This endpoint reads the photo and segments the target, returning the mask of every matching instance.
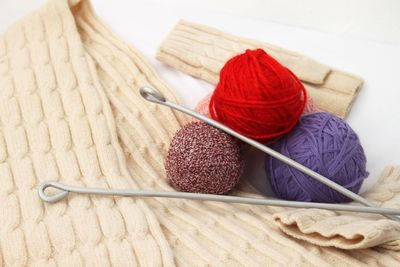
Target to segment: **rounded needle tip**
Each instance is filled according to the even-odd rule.
[[[47,182],[43,182],[38,188],[38,194],[41,199],[46,202],[53,203],[63,199],[69,194],[69,191],[67,191],[64,189],[58,186],[58,183],[54,181],[45,181]],[[50,187],[55,188],[61,190],[61,192],[54,194],[50,195],[46,193],[46,189]]]
[[[166,99],[160,92],[153,88],[148,86],[142,86],[140,89],[140,93],[143,98],[151,102],[158,103],[165,103],[166,101]]]

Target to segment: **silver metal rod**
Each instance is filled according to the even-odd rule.
[[[66,197],[70,193],[97,195],[125,196],[132,197],[154,197],[169,198],[186,199],[208,201],[215,201],[233,203],[274,206],[298,208],[313,208],[340,211],[368,213],[378,213],[388,215],[400,215],[400,210],[386,208],[366,207],[353,205],[335,204],[319,203],[264,199],[243,197],[223,195],[203,194],[170,191],[152,191],[140,190],[118,189],[85,188],[66,185],[55,181],[48,181],[41,184],[38,191],[40,198],[44,201],[51,203],[56,202]],[[54,188],[62,191],[50,196],[45,192],[47,188]]]
[[[147,100],[154,103],[163,105],[176,110],[180,111],[207,123],[212,126],[221,130],[243,141],[277,159],[298,170],[342,194],[353,200],[362,204],[365,206],[374,207],[377,206],[366,199],[336,183],[316,172],[310,169],[264,145],[254,140],[244,136],[238,133],[232,129],[210,118],[185,107],[169,101],[158,91],[152,87],[144,86],[140,88],[140,95]],[[394,216],[386,215],[385,216],[394,220],[400,221],[400,219]]]

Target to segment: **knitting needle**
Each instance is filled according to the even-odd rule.
[[[254,140],[244,136],[238,133],[232,129],[208,117],[187,108],[181,105],[168,101],[160,92],[153,88],[148,86],[144,86],[140,88],[140,95],[148,101],[158,104],[160,104],[187,114],[207,123],[212,126],[221,130],[241,140],[262,151],[296,169],[337,191],[351,199],[364,205],[370,207],[377,207],[375,205],[359,195],[334,182],[318,173],[299,163],[260,143]],[[394,220],[400,221],[400,218],[389,215],[384,215],[387,217]]]
[[[224,195],[203,194],[168,191],[151,191],[141,190],[119,189],[88,188],[71,186],[54,181],[46,181],[39,186],[38,192],[41,199],[46,202],[53,203],[61,200],[68,196],[69,193],[100,195],[105,195],[139,197],[156,197],[169,198],[186,199],[235,203],[259,205],[278,206],[282,207],[303,208],[313,208],[340,211],[371,213],[378,213],[388,215],[400,215],[400,210],[387,208],[369,207],[350,205],[321,203],[303,202],[279,200],[263,199],[243,197]],[[49,196],[46,192],[46,188],[54,188],[62,191],[60,192]]]

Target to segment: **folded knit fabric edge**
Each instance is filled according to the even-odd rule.
[[[372,247],[379,245],[384,248],[396,251],[400,251],[400,223],[395,221],[387,220],[381,220],[379,215],[371,214],[355,214],[343,212],[335,212],[323,210],[309,209],[311,210],[300,209],[281,212],[274,214],[274,221],[277,223],[281,230],[294,237],[322,246],[331,246],[346,249],[358,249]],[[398,209],[400,201],[400,166],[388,166],[385,170],[374,188],[365,194],[366,198],[382,207]]]

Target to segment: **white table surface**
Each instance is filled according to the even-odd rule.
[[[119,0],[109,1],[94,0],[93,3],[97,13],[112,29],[143,53],[159,74],[176,92],[186,106],[193,108],[202,97],[213,89],[212,85],[196,79],[175,70],[157,61],[154,56],[158,46],[164,37],[180,18],[212,26],[234,34],[272,43],[310,56],[330,66],[356,74],[365,79],[365,84],[359,95],[347,120],[359,136],[364,147],[368,160],[367,165],[370,175],[362,187],[363,192],[372,186],[377,180],[384,167],[390,164],[400,164],[400,45],[361,40],[279,24],[258,19],[182,8],[178,9],[170,7],[138,3]],[[270,193],[262,167],[263,156],[259,153],[250,151],[247,156],[246,176],[262,191]],[[42,0],[31,1],[29,8],[23,7],[19,8],[9,4],[4,6],[13,8],[11,13],[3,8],[0,9],[0,17],[7,22],[0,25],[0,31],[4,30],[9,22],[17,19],[22,13],[41,5]]]

